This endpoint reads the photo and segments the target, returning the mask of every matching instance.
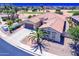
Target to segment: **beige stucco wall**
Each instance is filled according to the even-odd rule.
[[[34,24],[34,28],[40,27],[41,26],[41,22],[41,21]]]

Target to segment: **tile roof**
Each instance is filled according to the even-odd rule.
[[[36,23],[42,20],[44,23],[44,24],[39,27],[41,28],[50,27],[58,31],[58,32],[62,32],[63,31],[64,21],[66,21],[66,17],[64,15],[60,15],[55,13],[51,13],[49,12],[47,13],[35,16],[29,19],[26,20],[29,20],[34,23]]]
[[[44,24],[41,26],[39,27],[41,28],[50,27],[56,30],[57,31],[62,33],[63,31],[64,25],[64,21],[66,21],[66,17],[64,15],[60,15],[55,13],[48,13],[40,15],[30,18],[32,19],[29,19],[33,22],[40,22],[38,21],[43,20]]]
[[[71,17],[79,22],[79,15],[75,15],[77,16],[73,16]]]
[[[45,21],[47,22],[40,27],[41,28],[49,27],[55,29],[57,31],[62,33],[63,31],[64,25],[64,21],[66,21],[66,18],[62,15],[50,13],[44,16],[48,18],[49,19]]]
[[[8,15],[6,14],[0,14],[0,17],[8,17]]]

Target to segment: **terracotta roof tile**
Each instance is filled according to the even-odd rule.
[[[47,14],[43,14],[35,16],[29,19],[31,21],[34,23],[36,23],[42,20],[44,21],[42,22],[46,22],[41,26],[40,27],[40,28],[49,27],[50,27],[58,31],[58,32],[62,32],[63,31],[64,21],[66,21],[66,17],[64,15],[60,15],[55,13],[45,13]]]
[[[44,24],[39,28],[50,27],[56,30],[57,31],[62,33],[64,25],[64,21],[67,19],[62,15],[57,14],[53,14],[49,13],[48,16],[45,16],[49,18],[48,19],[47,23]]]

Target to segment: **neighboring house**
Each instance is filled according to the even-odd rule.
[[[6,17],[14,18],[12,17],[17,18],[18,18],[19,15],[17,14],[9,14],[11,15],[4,14],[0,14],[0,17],[5,17],[8,18]]]
[[[45,35],[44,38],[47,39],[54,41],[59,42],[65,38],[62,39],[62,38],[61,34],[65,31],[66,27],[66,17],[65,16],[53,13],[47,13],[45,14],[39,15],[31,18],[27,20],[27,19],[23,22],[25,22],[25,27],[30,29],[34,29],[38,27],[42,29],[46,32],[49,33]]]
[[[79,24],[79,15],[75,15],[77,16],[73,16],[71,17],[73,22],[76,24]]]

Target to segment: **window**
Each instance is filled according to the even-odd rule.
[[[49,38],[50,34],[50,31],[46,31],[46,33],[44,37],[47,38]]]
[[[52,39],[55,39],[56,33],[57,32],[52,32]]]

